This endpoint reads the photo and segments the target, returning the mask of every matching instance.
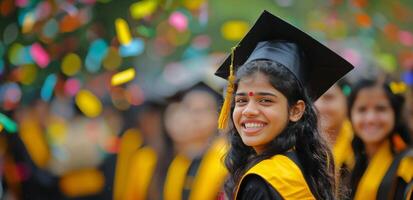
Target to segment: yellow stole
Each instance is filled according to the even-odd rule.
[[[105,183],[105,179],[102,173],[96,169],[92,168],[90,169],[85,169],[74,171],[67,173],[60,178],[59,185],[62,191],[66,196],[71,197],[77,197],[91,195],[96,194],[102,191]]]
[[[142,140],[140,132],[136,129],[128,129],[121,138],[120,147],[117,158],[115,171],[114,184],[114,190],[113,199],[117,200],[121,199],[124,192],[124,184],[127,179],[129,169],[131,160],[133,154],[142,144]]]
[[[143,147],[135,152],[132,158],[131,162],[131,166],[129,169],[127,180],[125,182],[125,191],[122,199],[129,200],[143,200],[147,198],[147,194],[157,163],[158,158],[156,152],[150,147]]]
[[[192,184],[191,191],[189,197],[190,200],[210,200],[216,198],[224,182],[227,172],[226,168],[223,164],[222,159],[227,150],[226,142],[224,138],[218,138],[210,147],[203,157]],[[178,155],[170,165],[165,182],[164,193],[164,200],[171,200],[182,199],[182,193],[187,175],[188,170],[192,161],[182,155]]]
[[[366,170],[361,178],[356,191],[354,198],[355,200],[376,199],[377,192],[381,182],[386,173],[390,166],[393,160],[393,156],[391,152],[390,142],[387,139],[380,147],[378,151],[371,159],[368,165]]]
[[[259,176],[266,180],[282,197],[284,199],[309,199],[316,200],[312,193],[306,181],[302,172],[298,166],[289,158],[287,156],[278,154],[268,159],[262,161],[258,163],[246,172],[246,173],[242,178],[236,192],[235,199],[236,199],[239,188],[243,180],[247,175],[254,174]]]
[[[351,169],[354,167],[354,153],[352,149],[352,145],[351,145],[353,137],[353,133],[352,129],[351,124],[347,119],[343,124],[338,136],[336,139],[336,142],[333,147],[334,162],[336,167],[336,171],[339,172],[340,168],[344,165],[345,165]]]

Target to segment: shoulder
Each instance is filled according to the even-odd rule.
[[[250,174],[245,177],[242,182],[240,186],[239,194],[237,198],[238,199],[274,199],[278,200],[279,199],[281,200],[282,198],[275,188],[274,188],[261,177],[257,175],[253,174]]]
[[[408,151],[403,157],[400,162],[400,164],[397,170],[397,174],[399,178],[400,176],[405,182],[409,183],[413,178],[413,149],[409,149]]]

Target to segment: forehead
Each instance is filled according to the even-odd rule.
[[[216,102],[215,97],[211,94],[208,92],[200,90],[195,90],[188,92],[184,97],[182,102],[187,105],[200,104],[204,105],[207,104],[215,104]]]
[[[386,94],[385,93],[384,89],[379,86],[372,86],[374,87],[369,87],[361,89],[360,90],[357,95],[355,101],[356,104],[358,102],[361,103],[373,104],[378,103],[390,103],[388,98]]]
[[[267,89],[271,88],[275,90],[275,89],[271,84],[269,80],[268,76],[260,72],[256,72],[252,74],[241,78],[238,84],[238,91],[247,88],[267,88]]]

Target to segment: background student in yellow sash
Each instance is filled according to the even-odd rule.
[[[350,198],[359,199],[403,199],[405,195],[409,195],[406,189],[406,185],[412,181],[413,173],[413,158],[412,149],[407,146],[410,144],[410,139],[401,115],[404,101],[403,97],[403,93],[406,87],[399,87],[404,83],[398,82],[391,82],[387,80],[375,79],[362,79],[355,83],[349,98],[349,108],[350,118],[354,129],[355,137],[353,143],[356,161],[351,179],[352,195]]]
[[[211,87],[203,83],[199,83],[184,92],[182,100],[173,103],[168,106],[165,115],[165,124],[167,132],[174,142],[176,155],[168,169],[163,192],[165,200],[185,199],[194,200],[212,200],[217,198],[222,188],[227,172],[222,160],[225,152],[226,144],[225,139],[217,134],[217,108],[219,96]]]
[[[347,186],[342,183],[347,181],[342,179],[349,178],[349,173],[354,165],[354,152],[353,154],[351,143],[353,139],[353,132],[350,121],[348,119],[347,110],[347,97],[351,90],[349,85],[345,79],[341,79],[323,94],[315,103],[319,115],[320,131],[326,138],[333,152],[335,168],[338,178],[339,193],[345,196],[348,191]]]
[[[312,102],[320,96],[339,79],[354,67],[348,62],[303,32],[268,12],[264,11],[255,24],[215,74],[229,80],[226,97],[221,112],[219,128],[225,128],[226,120],[230,113],[234,127],[230,127],[229,133],[230,141],[230,148],[226,158],[226,164],[230,174],[230,178],[226,185],[226,191],[229,198],[242,199],[335,199],[335,186],[333,156],[327,145],[318,130],[316,113]]]

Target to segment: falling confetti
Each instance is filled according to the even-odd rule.
[[[135,19],[140,19],[142,18],[150,15],[156,10],[157,6],[157,1],[155,0],[144,0],[134,3],[130,6],[130,10],[131,16]]]
[[[61,67],[63,73],[68,76],[72,76],[76,74],[80,70],[81,66],[81,60],[79,56],[77,54],[73,53],[68,53],[63,59]]]
[[[42,68],[44,68],[49,64],[50,60],[48,53],[47,53],[39,43],[35,43],[31,46],[30,51],[30,53],[34,61]]]
[[[228,40],[237,41],[243,38],[246,33],[247,32],[249,27],[248,23],[247,23],[243,21],[228,21],[223,25],[221,29],[221,33],[224,38]]]
[[[132,40],[133,41],[129,43],[131,44],[126,45],[122,45],[119,50],[119,54],[123,57],[137,56],[138,55],[142,53],[144,49],[144,42],[142,39],[136,38]]]
[[[4,128],[7,132],[12,133],[16,133],[18,131],[18,127],[16,123],[5,115],[1,113],[0,114],[0,123]]]
[[[132,81],[135,76],[135,72],[134,68],[130,68],[126,70],[125,70],[114,75],[111,80],[111,84],[114,86],[120,85],[127,82]]]
[[[75,100],[76,104],[85,116],[92,118],[96,117],[101,114],[102,109],[102,105],[100,101],[94,94],[87,90],[80,90],[76,96]]]
[[[51,74],[50,73],[44,82],[43,87],[41,89],[41,96],[42,100],[47,102],[50,101],[51,97],[52,97],[55,86],[57,82],[57,78],[55,74]]]
[[[124,19],[120,18],[117,18],[115,22],[116,27],[116,31],[119,42],[123,45],[128,45],[132,40],[132,39],[128,24],[127,23]]]

